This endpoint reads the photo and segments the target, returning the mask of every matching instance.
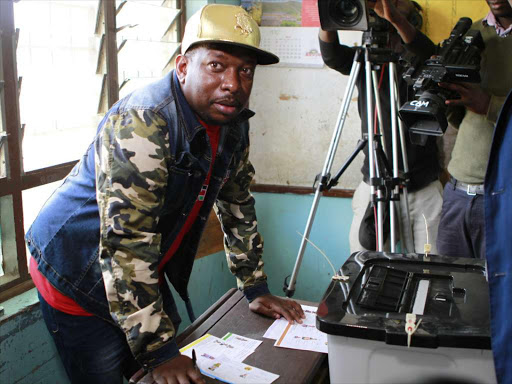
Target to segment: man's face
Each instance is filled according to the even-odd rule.
[[[512,0],[486,0],[489,6],[491,11],[494,15],[496,17],[512,17]]]
[[[247,50],[242,48],[224,45],[211,47],[205,46],[200,46],[191,50],[187,54],[178,56],[176,63],[176,70],[185,98],[195,112],[204,122],[212,124],[221,124],[226,123],[236,118],[241,111],[247,107],[249,98],[252,88],[255,69],[257,62],[256,57]]]

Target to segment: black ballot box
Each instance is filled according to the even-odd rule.
[[[384,253],[365,251],[352,254],[340,269],[339,276],[332,280],[319,306],[317,314],[317,328],[328,335],[328,355],[331,383],[496,383],[490,339],[489,303],[485,260],[444,257],[436,255]]]

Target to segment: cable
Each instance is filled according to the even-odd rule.
[[[338,274],[335,269],[333,265],[329,259],[324,252],[311,241],[298,231],[296,231],[300,236],[308,242],[316,249],[322,254],[329,264],[333,270],[334,276],[338,276]]]
[[[431,251],[431,245],[429,242],[428,223],[424,213],[422,213],[425,223],[426,237],[426,242],[424,245],[424,254],[427,256]]]

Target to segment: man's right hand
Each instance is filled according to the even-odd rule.
[[[491,95],[484,90],[480,85],[473,83],[444,83],[439,83],[440,87],[454,91],[460,95],[460,99],[452,99],[446,100],[445,104],[449,106],[455,106],[460,105],[477,114],[486,115],[488,111],[491,99]]]
[[[397,31],[405,43],[410,43],[413,41],[416,34],[416,28],[408,22],[407,18],[409,14],[413,9],[413,6],[410,0],[376,0],[368,3],[368,6],[374,10],[378,16],[385,19],[391,23]]]
[[[180,355],[171,360],[156,367],[152,372],[153,379],[158,384],[186,384],[190,383],[201,384],[206,384],[199,371],[195,366],[192,360],[188,356]]]
[[[399,10],[395,5],[399,5],[397,0],[394,5],[390,0],[376,0],[368,2],[368,6],[374,10],[378,16],[385,19],[391,23],[395,23],[399,21],[402,15]]]

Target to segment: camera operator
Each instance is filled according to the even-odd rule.
[[[409,166],[410,179],[408,199],[413,239],[401,239],[402,243],[409,244],[409,252],[423,253],[427,237],[424,214],[428,222],[429,231],[428,236],[433,247],[432,252],[436,253],[435,242],[442,203],[442,186],[439,180],[441,170],[436,139],[430,136],[424,146],[411,144],[409,135],[405,135]],[[368,3],[379,16],[389,21],[396,29],[390,28],[389,35],[390,49],[398,54],[404,50],[403,43],[415,44],[420,52],[426,43],[429,49],[433,44],[421,34],[422,39],[417,39],[416,31],[421,25],[422,20],[419,7],[408,0],[397,0],[396,6],[387,0],[378,0],[374,3]],[[363,179],[355,191],[352,204],[354,214],[349,237],[351,253],[366,249],[375,249],[375,235],[373,222],[373,212],[370,208],[369,161],[368,150],[366,146],[364,150],[365,157],[362,169]],[[326,65],[344,75],[349,75],[352,66],[356,48],[340,45],[337,32],[320,30],[319,35],[321,54]],[[389,78],[387,65],[383,65],[379,72],[379,92],[383,113],[383,120],[380,125],[386,138],[386,153],[391,155],[391,135],[389,87]],[[359,92],[358,108],[361,119],[361,127],[363,134],[367,132],[365,71],[361,70],[356,83]],[[406,100],[408,87],[402,76],[403,68],[397,64],[399,94],[402,100]],[[404,224],[407,212],[403,195],[400,199],[401,220]],[[400,170],[403,169],[401,151],[399,147]],[[408,237],[408,231],[403,231],[404,237]]]
[[[471,29],[480,31],[486,47],[482,54],[480,70],[481,84],[441,83],[441,87],[454,91],[461,95],[459,99],[447,100],[449,122],[459,130],[448,167],[451,177],[444,190],[442,211],[437,240],[437,247],[439,254],[456,257],[466,257],[485,258],[484,195],[484,181],[494,129],[498,113],[508,92],[512,89],[512,8],[507,0],[486,0],[491,10],[486,17],[473,23]]]

